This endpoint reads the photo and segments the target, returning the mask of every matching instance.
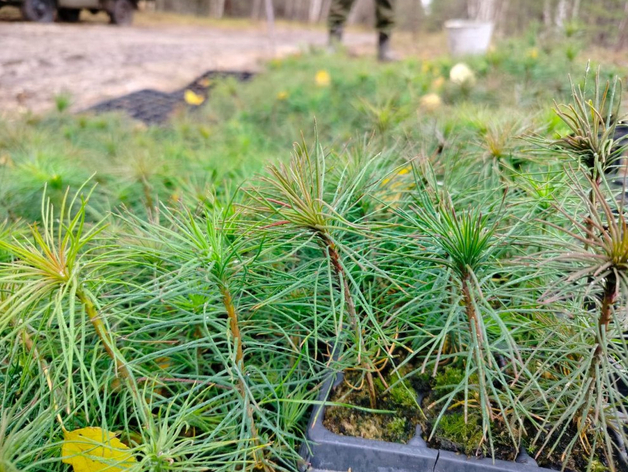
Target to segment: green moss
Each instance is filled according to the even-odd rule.
[[[410,408],[417,408],[417,393],[407,382],[402,380],[403,381],[398,381],[391,386],[388,393],[392,401],[397,405]]]
[[[378,377],[374,379],[374,384],[376,392],[379,394],[383,393],[386,389],[385,385],[379,377]]]
[[[435,383],[435,388],[438,392],[439,395],[443,396],[453,392],[455,388],[463,382],[464,378],[464,372],[460,369],[452,367],[446,367],[445,369],[437,373]]]
[[[591,463],[591,469],[589,469],[593,472],[605,472],[610,471],[608,467],[601,463],[601,461],[597,459],[593,459]]]
[[[482,442],[482,421],[480,416],[475,414],[470,414],[466,423],[463,411],[453,413],[443,416],[437,427],[437,433],[441,440],[451,443],[458,451],[470,456],[476,456],[478,447]]]
[[[405,418],[397,417],[387,423],[386,428],[388,435],[396,442],[402,442],[406,435],[407,424],[407,420]]]

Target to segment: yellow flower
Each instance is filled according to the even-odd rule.
[[[424,61],[421,66],[421,71],[424,75],[425,74],[429,72],[431,68],[431,64],[427,61]]]
[[[428,111],[434,111],[442,106],[442,101],[439,95],[435,93],[431,93],[423,96],[420,100],[420,104],[422,108]]]
[[[286,100],[289,96],[288,92],[284,91],[280,91],[277,95],[277,100],[282,101]]]
[[[450,79],[454,84],[461,85],[473,85],[475,82],[475,77],[473,72],[466,64],[462,63],[458,63],[451,69],[450,74]]]
[[[315,82],[317,86],[322,87],[326,87],[330,85],[331,81],[331,77],[329,73],[325,70],[320,70],[316,73],[315,78]]]

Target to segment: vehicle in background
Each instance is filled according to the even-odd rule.
[[[112,24],[121,25],[128,25],[132,23],[134,11],[137,7],[138,0],[0,0],[0,7],[7,5],[19,6],[25,20],[45,23],[54,21],[56,19],[63,22],[78,22],[81,10],[85,9],[95,13],[99,11],[105,11],[109,16]]]

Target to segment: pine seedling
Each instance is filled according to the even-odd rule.
[[[254,409],[258,409],[246,380],[248,377],[241,315],[237,301],[245,290],[241,282],[249,266],[260,254],[259,241],[244,231],[241,222],[241,213],[236,210],[232,200],[222,204],[215,196],[211,199],[211,208],[203,208],[194,213],[182,206],[174,210],[161,206],[159,214],[160,224],[148,223],[145,229],[144,242],[149,242],[146,247],[138,248],[138,252],[157,251],[150,255],[173,265],[169,281],[159,294],[160,300],[169,293],[180,294],[194,289],[183,284],[197,284],[189,279],[190,274],[197,281],[200,274],[204,293],[218,291],[222,311],[227,315],[226,337],[230,342],[232,353],[232,361],[235,367],[232,371],[236,379],[236,388],[244,404],[247,422],[248,438],[242,440],[240,451],[246,454],[251,453],[253,459],[251,467],[255,470],[274,470],[274,466],[265,456],[267,445],[263,441],[258,431]],[[145,225],[139,219],[131,217],[131,226]]]
[[[28,335],[27,326],[30,320],[40,319],[54,314],[62,332],[58,334],[63,338],[75,332],[75,302],[79,303],[108,355],[114,363],[116,371],[126,382],[134,399],[141,407],[139,413],[146,425],[150,420],[147,407],[138,391],[134,375],[126,359],[117,347],[112,333],[103,314],[99,311],[97,297],[88,289],[94,267],[90,258],[94,249],[93,243],[104,228],[103,224],[90,225],[86,224],[86,212],[89,196],[78,201],[80,190],[75,197],[68,201],[67,192],[57,215],[53,206],[44,196],[42,203],[42,224],[31,224],[28,233],[15,235],[11,238],[0,239],[0,249],[11,256],[11,261],[0,264],[0,284],[13,290],[0,302],[0,310],[4,315],[0,321],[0,330],[11,324],[21,334],[24,344],[38,360],[44,369],[43,373],[48,379],[47,368],[37,353],[34,340]],[[67,339],[63,360],[67,365],[69,379],[73,368],[74,339]]]
[[[509,417],[513,416],[521,431],[522,419],[519,414],[518,401],[509,385],[517,382],[522,373],[523,362],[511,329],[484,299],[483,288],[484,275],[495,262],[500,244],[500,239],[496,234],[496,223],[499,219],[492,215],[495,210],[492,206],[478,206],[462,211],[457,211],[447,193],[430,195],[427,188],[415,198],[417,205],[409,212],[399,211],[409,225],[420,232],[421,250],[415,257],[429,262],[448,271],[451,285],[451,298],[446,304],[447,319],[444,323],[445,329],[435,335],[426,362],[435,360],[430,354],[437,350],[434,374],[438,366],[438,362],[452,332],[466,331],[467,346],[465,365],[466,373],[464,381],[448,395],[436,421],[436,426],[460,391],[464,394],[464,417],[466,422],[469,416],[469,407],[473,402],[472,385],[477,378],[477,396],[482,416],[482,441],[488,440],[493,451],[491,423],[500,419],[508,428],[514,447],[518,449],[520,440],[516,429],[512,427]],[[508,379],[509,374],[497,363],[497,356],[503,354],[508,361],[508,368],[512,374],[512,379]],[[466,329],[461,327],[457,321],[460,305],[466,319]],[[486,328],[490,323],[492,334]]]
[[[603,86],[600,82],[600,70],[595,74],[593,97],[589,97],[586,89],[589,70],[587,68],[583,86],[575,85],[570,77],[572,103],[567,105],[555,103],[555,111],[572,133],[556,140],[545,143],[548,147],[560,150],[577,159],[584,165],[588,172],[590,180],[598,185],[604,173],[610,171],[615,165],[625,150],[614,141],[615,132],[617,128],[621,103],[621,81],[616,77],[612,83],[607,81]]]
[[[334,206],[325,200],[325,179],[327,174],[324,151],[318,142],[315,147],[315,152],[312,156],[306,144],[295,144],[295,152],[288,166],[282,164],[270,167],[271,176],[262,178],[271,190],[268,194],[254,193],[254,198],[263,205],[264,210],[282,218],[266,227],[271,228],[288,225],[307,231],[317,239],[322,252],[329,262],[336,281],[335,286],[344,301],[348,324],[353,333],[354,339],[359,351],[358,360],[365,373],[371,408],[376,408],[376,396],[373,375],[374,369],[365,353],[365,346],[361,323],[356,310],[356,305],[346,270],[341,248],[333,234],[334,225],[340,222],[348,227],[352,225],[334,210]]]
[[[625,456],[626,452],[623,445],[628,438],[621,423],[628,413],[625,398],[619,391],[618,384],[627,384],[628,374],[625,368],[628,363],[627,349],[623,334],[625,323],[625,309],[621,305],[628,295],[628,222],[626,218],[623,199],[618,202],[607,198],[601,188],[589,180],[589,186],[594,195],[591,199],[583,186],[572,176],[573,190],[585,204],[590,216],[585,223],[559,208],[572,224],[570,228],[551,225],[571,239],[574,243],[562,242],[560,254],[549,261],[560,273],[567,274],[547,292],[546,302],[551,303],[565,297],[572,292],[575,285],[581,282],[586,289],[585,297],[594,300],[594,306],[588,306],[582,315],[585,340],[582,346],[583,353],[577,366],[569,375],[570,381],[578,386],[575,392],[571,389],[559,390],[555,404],[568,404],[557,420],[552,414],[545,420],[551,423],[537,435],[536,441],[542,441],[541,450],[549,445],[550,438],[557,441],[549,448],[552,452],[566,432],[567,426],[571,424],[576,426],[578,433],[569,443],[563,455],[568,456],[578,440],[585,441],[590,434],[603,445],[611,470],[616,470],[613,458],[616,453]],[[588,297],[592,291],[596,297]],[[545,441],[541,436],[547,434]]]
[[[608,81],[603,86],[600,82],[600,73],[599,68],[595,75],[593,97],[589,97],[587,90],[587,80],[589,72],[587,67],[583,86],[576,86],[570,78],[572,103],[567,105],[555,103],[555,111],[571,133],[557,140],[551,141],[542,141],[541,145],[546,148],[558,150],[575,159],[577,163],[586,169],[590,185],[589,198],[592,204],[592,211],[596,211],[595,206],[595,195],[605,175],[616,169],[627,147],[614,140],[616,133],[621,105],[621,81],[616,77],[612,83]]]

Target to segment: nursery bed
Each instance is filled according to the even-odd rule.
[[[349,470],[363,472],[464,472],[499,471],[516,472],[535,471],[540,472],[551,470],[539,467],[534,460],[524,452],[519,455],[516,462],[511,462],[486,458],[479,459],[467,457],[456,453],[429,448],[421,437],[420,427],[417,433],[407,444],[402,444],[338,435],[328,430],[323,424],[323,420],[326,408],[325,404],[334,387],[338,386],[342,380],[342,374],[331,374],[321,388],[317,403],[313,410],[306,433],[307,442],[302,445],[301,454],[304,460],[301,470],[309,472],[335,471],[342,472]]]

